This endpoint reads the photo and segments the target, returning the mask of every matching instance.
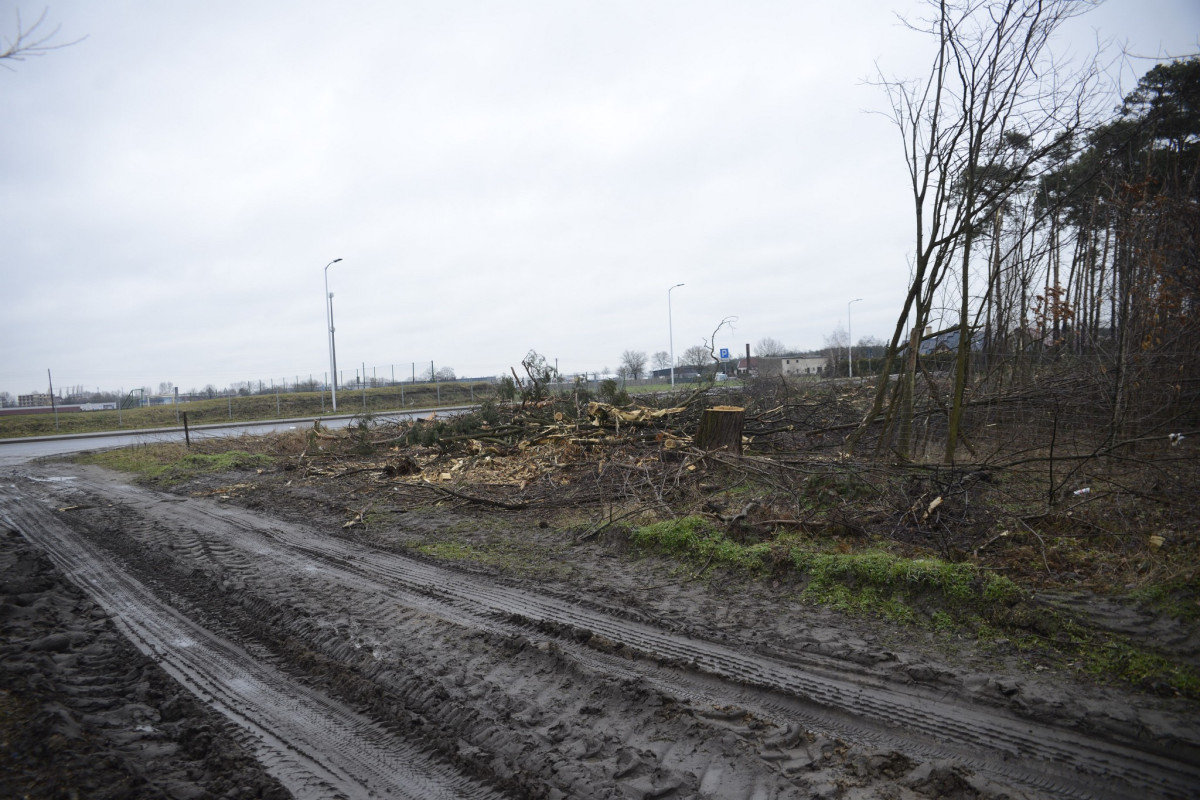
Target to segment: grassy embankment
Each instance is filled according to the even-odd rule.
[[[1010,579],[969,562],[952,563],[935,558],[908,558],[889,552],[881,542],[847,553],[837,541],[823,542],[798,535],[780,534],[770,541],[740,544],[707,519],[693,516],[634,528],[628,534],[635,547],[674,557],[701,570],[714,566],[741,573],[750,578],[791,574],[801,584],[800,598],[850,614],[882,618],[896,625],[927,629],[951,637],[970,635],[984,644],[1007,641],[1031,658],[1074,670],[1097,680],[1112,680],[1200,700],[1200,674],[1193,668],[1118,635],[1089,627],[1083,618],[1038,602],[1034,594]],[[1195,608],[1167,609],[1162,610],[1194,621],[1200,614]]]
[[[333,414],[328,393],[312,392],[295,392],[199,400],[172,405],[152,406],[115,411],[67,412],[43,414],[0,416],[0,439],[6,438],[174,427],[182,425],[182,414],[186,412],[189,426],[315,416]],[[407,385],[401,386],[369,389],[365,393],[365,412],[383,413],[407,409],[471,403],[494,394],[494,385],[486,382]],[[364,391],[339,391],[339,414],[355,414],[364,412]]]
[[[216,474],[238,470],[264,470],[272,466],[276,459],[268,455],[250,453],[239,449],[213,453],[200,453],[189,451],[182,443],[156,443],[80,454],[74,458],[81,463],[93,464],[134,474],[140,478],[167,487],[204,474]]]

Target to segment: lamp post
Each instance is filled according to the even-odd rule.
[[[851,307],[852,303],[862,301],[861,297],[848,302],[847,306],[848,324],[848,362],[849,378],[853,378],[852,346],[851,321]]]
[[[682,282],[671,287],[668,291],[669,330],[670,364],[671,388],[675,387],[675,362],[673,348],[673,324],[671,302],[671,293],[674,288],[678,288],[684,285]]]
[[[337,258],[327,264],[324,269],[325,283],[325,293],[327,316],[329,354],[330,352],[332,409],[335,413],[337,409],[336,398],[336,388],[337,380],[334,335],[334,327],[332,305],[333,294],[328,291],[328,270],[330,266],[341,261],[341,258]]]

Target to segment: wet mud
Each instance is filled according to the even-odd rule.
[[[0,796],[11,798],[259,798],[281,800],[290,796],[239,743],[236,728],[172,679],[119,632],[105,611],[65,578],[44,553],[11,529],[0,533]]]
[[[603,540],[575,546],[536,522],[399,508],[382,523],[345,529],[343,499],[283,485],[216,491],[193,485],[169,494],[132,486],[98,469],[57,466],[15,470],[1,483],[4,720],[10,796],[247,797],[915,798],[1190,797],[1200,785],[1200,727],[1192,704],[1070,682],[973,649],[934,647],[921,634],[850,619],[797,602],[784,586],[741,583],[727,575],[694,580],[653,559],[630,560]],[[438,538],[521,538],[518,564],[450,563],[418,553],[409,545]]]

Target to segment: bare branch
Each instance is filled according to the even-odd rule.
[[[19,9],[16,13],[16,32],[14,37],[4,37],[2,49],[0,49],[0,65],[12,69],[5,61],[22,61],[31,56],[40,56],[52,51],[71,46],[85,40],[86,36],[67,42],[58,43],[52,42],[60,31],[62,26],[57,26],[47,32],[42,30],[49,9],[44,9],[35,22],[28,27],[24,26]]]

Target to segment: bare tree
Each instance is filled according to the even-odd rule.
[[[838,375],[846,361],[849,336],[847,332],[839,322],[831,333],[824,338],[824,353],[827,359],[829,375]]]
[[[43,27],[49,9],[43,11],[36,21],[28,27],[24,26],[19,9],[16,13],[16,32],[12,37],[4,36],[2,45],[0,45],[0,66],[12,67],[4,62],[11,61],[24,61],[27,57],[44,55],[48,52],[70,46],[82,41],[85,37],[68,42],[57,43],[53,41],[60,31],[62,26],[57,26],[47,32]]]
[[[961,418],[972,332],[971,256],[976,234],[995,215],[1012,194],[1046,170],[1091,122],[1098,72],[1094,61],[1072,74],[1061,69],[1047,47],[1051,36],[1066,20],[1092,5],[1071,0],[929,0],[931,18],[908,25],[938,42],[928,77],[912,82],[879,78],[891,104],[890,117],[901,133],[914,209],[916,246],[910,286],[889,347],[873,406],[852,441],[880,415],[887,401],[886,431],[880,445],[890,441],[901,456],[909,454],[919,342],[941,292],[951,280],[960,331],[945,461],[953,462]],[[898,385],[890,387],[887,378],[903,349],[907,348]]]
[[[788,351],[786,347],[782,342],[770,337],[764,337],[757,342],[754,348],[755,355],[759,357],[776,357],[785,355]]]
[[[652,365],[655,370],[668,369],[671,365],[671,359],[670,354],[666,351],[658,351],[652,355]]]
[[[625,350],[622,355],[621,367],[624,371],[625,376],[634,379],[640,378],[644,374],[647,358],[645,351],[639,351]]]
[[[687,348],[680,357],[680,365],[702,368],[710,366],[714,363],[713,358],[708,347],[698,345]]]

